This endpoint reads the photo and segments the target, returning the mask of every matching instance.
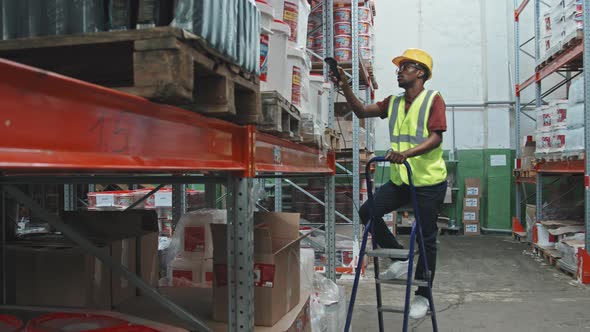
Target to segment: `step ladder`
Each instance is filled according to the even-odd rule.
[[[344,332],[349,332],[361,271],[364,256],[373,257],[378,318],[379,322],[379,331],[384,332],[383,313],[392,313],[403,314],[404,318],[403,323],[403,332],[407,332],[408,326],[412,286],[422,286],[428,288],[428,297],[430,308],[428,315],[431,316],[433,331],[438,332],[436,316],[432,293],[431,274],[428,268],[423,240],[422,230],[420,225],[416,194],[412,179],[412,171],[408,161],[404,162],[408,175],[412,204],[414,209],[415,221],[412,226],[409,247],[409,249],[393,249],[377,248],[373,233],[374,203],[371,181],[370,164],[376,162],[386,162],[385,157],[374,157],[367,163],[365,173],[367,184],[368,197],[370,214],[370,219],[364,230],[362,240],[351,297],[349,304],[345,328]],[[382,280],[379,279],[379,258],[386,258],[400,260],[409,260],[406,279]],[[381,285],[393,285],[406,286],[405,300],[403,308],[399,308],[382,305]],[[418,253],[423,258],[426,280],[413,280],[413,266],[414,258]],[[369,231],[372,236],[372,250],[366,250]],[[415,249],[416,237],[417,235],[420,243],[418,250]]]

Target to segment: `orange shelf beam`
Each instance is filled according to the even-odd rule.
[[[538,173],[542,173],[565,174],[584,174],[585,170],[585,160],[573,160],[571,161],[564,161],[546,162],[538,163],[536,167]]]
[[[291,142],[256,132],[254,126],[241,126],[171,106],[153,103],[145,99],[34,68],[0,59],[0,128],[0,174],[29,173],[69,173],[74,172],[91,173],[200,173],[210,171],[223,171],[240,173],[246,176],[254,176],[260,172],[280,171],[286,173],[334,173],[335,167],[317,150],[297,145]],[[281,159],[278,164],[267,151],[281,150]]]
[[[530,77],[519,85],[517,85],[516,90],[517,94],[529,86],[536,82],[542,81],[546,77],[560,69],[566,68],[572,70],[576,70],[580,69],[583,51],[583,43],[578,43],[577,45],[564,51],[559,55],[556,56],[554,60],[545,66],[537,70],[534,75]]]

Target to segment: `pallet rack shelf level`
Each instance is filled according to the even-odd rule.
[[[121,180],[125,183],[192,183],[220,181],[228,186],[228,223],[233,240],[228,242],[228,279],[231,307],[229,321],[229,331],[254,331],[253,276],[253,202],[250,198],[254,177],[283,176],[333,177],[335,173],[335,158],[333,152],[326,153],[258,132],[253,125],[241,126],[170,106],[156,104],[141,98],[1,59],[0,70],[3,74],[0,86],[1,127],[0,136],[0,187],[4,194],[15,198],[87,251],[94,254],[107,266],[119,271],[148,296],[174,313],[186,323],[198,330],[208,329],[202,322],[152,289],[129,271],[97,253],[96,247],[53,215],[44,210],[13,184],[20,183],[62,181],[66,183],[94,183],[99,179]]]
[[[535,96],[534,103],[536,107],[540,107],[543,101],[542,86],[542,81],[554,73],[562,71],[568,72],[577,71],[583,71],[583,76],[586,83],[584,89],[585,117],[584,121],[585,129],[585,137],[584,144],[585,150],[584,157],[579,160],[557,161],[543,161],[536,166],[537,176],[536,183],[536,219],[541,221],[543,204],[542,199],[543,181],[541,181],[543,176],[556,176],[570,174],[585,174],[585,216],[586,234],[584,255],[588,255],[590,247],[590,189],[588,177],[590,173],[590,160],[587,153],[590,149],[590,107],[590,71],[582,69],[590,67],[590,1],[583,1],[583,36],[578,35],[572,40],[567,42],[562,49],[546,61],[540,62],[540,48],[539,43],[541,39],[540,26],[540,6],[548,4],[541,0],[514,0],[515,80],[515,99],[516,103],[515,116],[515,131],[517,164],[520,164],[520,116],[523,108],[528,105],[521,105],[521,93],[525,88],[535,85]],[[534,60],[537,65],[533,70],[533,74],[521,83],[520,78],[520,52],[527,53],[520,49],[529,42],[520,45],[520,16],[530,2],[534,4],[534,37],[530,40],[535,44]],[[521,220],[520,184],[524,181],[517,181],[516,192],[516,209],[515,218],[517,222]],[[546,90],[550,93],[571,80],[570,76],[552,88]],[[584,266],[585,273],[590,273],[590,268]],[[590,274],[586,277],[590,279]]]

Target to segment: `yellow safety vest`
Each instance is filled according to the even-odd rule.
[[[388,112],[391,148],[395,151],[402,152],[421,144],[428,138],[429,132],[427,127],[431,106],[434,99],[438,92],[430,90],[424,90],[415,98],[407,113],[405,110],[405,98],[402,96],[391,96]],[[411,158],[407,160],[412,168],[413,174],[413,181],[415,186],[429,186],[438,184],[446,180],[447,174],[446,165],[443,158],[442,144],[436,148],[422,155]],[[391,171],[391,180],[395,185],[409,184],[406,167],[402,165],[392,163],[390,167]]]

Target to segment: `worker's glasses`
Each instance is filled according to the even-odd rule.
[[[410,68],[418,69],[419,70],[424,70],[418,64],[412,63],[404,63],[400,65],[400,67],[396,70],[396,74],[407,70]]]

